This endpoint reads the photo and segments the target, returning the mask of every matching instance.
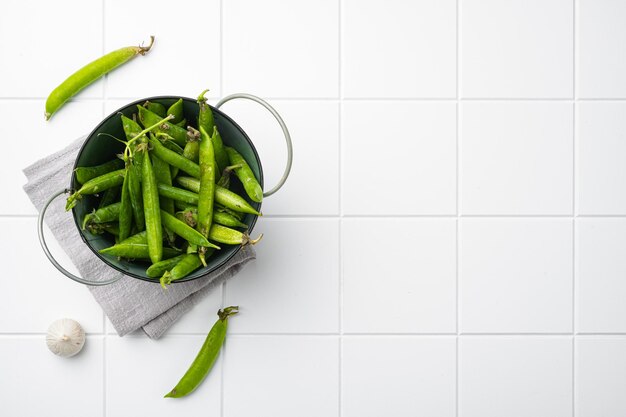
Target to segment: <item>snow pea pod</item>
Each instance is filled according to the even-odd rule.
[[[164,397],[168,398],[177,398],[186,396],[196,389],[204,379],[211,369],[215,362],[218,356],[226,336],[228,324],[228,318],[238,312],[238,306],[232,306],[218,311],[218,319],[209,332],[201,348],[196,357],[187,371],[175,387]]]
[[[183,156],[169,149],[168,149],[157,140],[151,137],[150,142],[154,154],[169,164],[176,167],[185,172],[193,177],[200,178],[200,166],[189,160]]]
[[[170,270],[187,255],[183,254],[172,258],[163,260],[150,266],[146,271],[146,275],[151,278],[159,278],[166,272]]]
[[[80,189],[69,196],[66,203],[65,208],[67,212],[77,204],[77,200],[82,198],[83,195],[96,194],[107,189],[121,185],[123,182],[126,170],[124,169],[120,169],[94,178],[84,183]]]
[[[233,147],[226,147],[225,150],[228,156],[231,165],[240,165],[240,167],[234,169],[236,175],[241,182],[248,196],[255,202],[261,202],[263,197],[263,191],[254,174],[250,167],[242,155],[237,152]]]
[[[166,114],[171,115],[169,114],[174,115],[174,117],[171,121],[172,124],[176,124],[181,122],[183,119],[183,102],[182,98],[180,98],[168,108]]]
[[[117,158],[107,162],[100,165],[88,167],[77,167],[74,171],[77,180],[81,185],[92,179],[110,172],[124,168],[124,163],[121,159]]]
[[[160,211],[161,217],[163,225],[186,240],[191,244],[219,249],[219,247],[209,242],[206,237],[201,234],[196,230],[192,228],[172,215],[162,210]]]
[[[163,248],[162,244],[163,236],[160,212],[159,198],[156,180],[152,166],[150,155],[147,151],[143,157],[142,178],[142,185],[144,212],[147,236],[147,240],[150,258],[153,263],[159,262],[162,258]]]
[[[252,207],[244,198],[233,192],[223,187],[216,185],[215,190],[215,202],[224,206],[234,211],[259,215],[262,215]],[[180,185],[194,192],[199,192],[200,186],[200,182],[196,178],[186,177],[177,177],[176,180]]]
[[[167,121],[165,121],[158,126],[156,130],[158,132],[164,133],[170,136],[176,143],[182,147],[185,146],[186,140],[186,130]],[[143,125],[145,127],[158,123],[161,119],[158,115],[150,111],[141,105],[137,105],[139,116],[139,120]]]
[[[152,47],[154,40],[154,36],[151,36],[149,46],[135,46],[122,48],[109,53],[93,61],[80,69],[71,75],[52,91],[48,97],[45,104],[45,117],[48,121],[54,113],[61,108],[64,103],[80,91],[104,75],[135,57],[139,55],[145,55]]]

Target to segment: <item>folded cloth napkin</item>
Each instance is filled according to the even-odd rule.
[[[125,276],[115,283],[104,286],[87,286],[110,320],[118,334],[122,336],[141,328],[150,338],[157,339],[177,320],[212,290],[227,279],[233,276],[249,261],[256,258],[253,247],[245,246],[229,262],[216,271],[206,276],[192,281],[170,285],[167,290],[163,290],[160,285]],[[83,242],[74,223],[72,214],[64,211],[64,199],[59,197],[57,202],[51,204],[46,214],[46,222],[55,237],[83,277],[91,280],[108,279],[121,274],[101,261]],[[65,148],[23,169],[28,181],[23,188],[39,212],[52,194],[69,186],[73,165],[85,137],[81,137]]]

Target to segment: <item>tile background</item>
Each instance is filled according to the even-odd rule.
[[[0,113],[6,116],[0,130],[3,139],[0,258],[4,273],[0,283],[0,415],[27,417],[63,409],[63,415],[108,417],[125,415],[306,416],[354,417],[383,415],[449,417],[589,417],[626,415],[626,306],[626,163],[626,3],[616,0],[326,0],[315,2],[220,0],[179,2],[102,0],[93,2],[6,0],[0,18]],[[119,339],[86,289],[66,280],[48,262],[37,245],[35,211],[22,191],[22,168],[90,130],[103,117],[133,99],[160,94],[194,95],[208,87],[212,100],[241,90],[265,97],[281,112],[293,134],[295,155],[292,175],[283,190],[266,201],[257,229],[266,233],[256,262],[193,309],[157,342],[138,333]],[[107,51],[148,38],[157,34],[155,50],[86,89],[46,124],[42,116],[46,94],[72,70]],[[176,403],[161,398],[184,372],[221,306],[233,303],[242,305],[218,364],[195,395]],[[266,112],[250,103],[230,102],[223,107],[255,139],[270,186],[281,176],[285,156],[279,129]],[[89,335],[84,353],[63,361],[47,352],[43,338],[49,322],[66,315],[82,322]],[[67,263],[60,247],[52,250]]]

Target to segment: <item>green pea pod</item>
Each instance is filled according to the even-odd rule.
[[[187,203],[193,205],[198,205],[198,194],[194,193],[190,191],[160,183],[158,186],[158,191],[160,196],[165,197],[177,201]]]
[[[128,243],[120,242],[110,247],[100,250],[99,253],[122,258],[132,259],[151,260],[149,249],[149,245],[146,243],[126,242]],[[166,259],[180,255],[180,251],[170,248],[163,248],[162,253],[162,258]]]
[[[174,117],[171,121],[172,124],[176,124],[182,121],[183,119],[183,102],[182,98],[180,98],[167,109],[167,115],[174,115]]]
[[[261,240],[263,236],[262,234],[256,239],[252,239],[245,233],[217,224],[213,224],[210,231],[209,235],[209,239],[216,242],[231,245],[244,245],[251,244],[253,245],[257,243]]]
[[[180,201],[176,201],[175,199],[175,206],[177,210],[183,210],[192,209],[196,211],[197,211],[197,205],[195,205],[187,203]],[[194,194],[196,193],[191,193]]]
[[[154,154],[151,158],[154,172],[157,183],[157,188],[160,184],[172,187],[171,173],[169,164],[168,164],[156,156]],[[160,194],[160,205],[161,209],[171,214],[174,214],[174,207],[173,200],[166,196]]]
[[[67,200],[65,208],[67,212],[77,204],[77,200],[82,198],[83,195],[97,194],[110,188],[118,186],[122,184],[125,176],[125,169],[120,169],[94,178],[84,183],[80,189],[69,196]]]
[[[218,168],[220,174],[229,164],[229,160],[228,155],[226,151],[220,133],[215,125],[211,136],[211,140],[213,143],[215,151],[215,157]],[[208,129],[207,132],[211,132]]]
[[[187,121],[184,117],[183,119],[176,123],[175,124],[176,126],[184,128],[187,124]]]
[[[234,169],[236,176],[238,177],[250,199],[256,202],[261,202],[263,197],[263,191],[253,172],[241,154],[238,153],[234,148],[226,147],[225,149],[231,165],[240,165],[239,168]]]
[[[131,229],[132,225],[132,219],[133,215],[132,204],[130,199],[129,184],[130,171],[133,168],[129,165],[127,169],[127,173],[124,178],[122,186],[120,207],[119,220],[119,239],[123,240],[130,236]]]
[[[200,132],[190,126],[187,130],[187,142],[183,152],[183,156],[195,163],[199,163],[199,150]]]
[[[197,254],[193,253],[187,253],[185,257],[174,266],[170,271],[166,271],[161,278],[160,281],[161,286],[165,289],[167,284],[168,285],[173,281],[180,279],[188,275],[197,269],[202,265]]]
[[[201,348],[196,357],[187,371],[175,387],[164,397],[168,398],[177,398],[186,396],[195,390],[205,378],[213,366],[218,356],[226,336],[228,324],[228,318],[238,312],[238,306],[232,306],[218,311],[218,319],[209,332]]]
[[[135,225],[139,231],[145,230],[145,218],[142,192],[140,182],[142,171],[142,166],[138,165],[139,163],[137,159],[133,163],[133,168],[128,171],[129,180],[128,187],[133,215]],[[142,156],[142,163],[143,161],[143,152],[139,152],[134,155],[138,156],[140,153]]]
[[[99,235],[105,232],[107,232],[115,236],[119,236],[119,224],[115,222],[108,222],[106,223],[91,223],[87,225],[87,230],[91,233],[95,235]]]
[[[198,217],[196,229],[205,237],[208,237],[211,226],[213,215],[213,209],[215,193],[215,172],[216,168],[215,157],[213,146],[211,139],[203,127],[200,125],[201,138],[199,148],[200,182],[198,206]],[[199,254],[203,265],[206,265],[204,256],[204,252],[201,248]]]
[[[225,207],[219,204],[216,204],[215,210],[218,212],[223,212],[228,214],[236,218],[241,221],[243,220],[246,214],[244,213],[235,211]]]
[[[179,154],[179,155],[183,155],[183,148],[182,148],[172,140],[168,140],[161,144],[167,148]],[[174,166],[170,165],[171,174],[171,178],[175,178],[178,174],[179,172],[179,168]]]
[[[124,163],[121,159],[117,158],[100,165],[88,167],[77,167],[74,171],[77,180],[81,185],[92,179],[110,172],[124,168]]]
[[[241,165],[230,165],[232,166],[227,166],[222,172],[221,176],[218,182],[217,181],[217,185],[228,189],[230,185],[230,179],[232,171],[236,169],[241,167]]]
[[[121,119],[124,132],[127,140],[129,141],[137,137],[143,131],[140,125],[135,121],[121,114]],[[137,147],[141,142],[138,145],[137,143],[132,146],[133,150],[133,155],[132,166],[135,172],[135,176],[140,182],[143,162],[143,158],[144,152],[137,151]],[[134,220],[137,220],[136,215]]]
[[[121,243],[142,243],[147,245],[147,234],[146,230],[141,232],[137,233],[120,242]]]
[[[183,254],[173,258],[167,259],[151,265],[146,271],[146,275],[151,278],[159,278],[166,272],[170,270],[180,261],[187,255]]]
[[[163,104],[155,102],[146,101],[143,105],[146,109],[156,114],[160,117],[163,118],[167,116],[169,114]]]
[[[215,202],[234,211],[259,215],[262,215],[252,207],[244,198],[233,192],[216,184],[215,191]],[[198,179],[184,176],[182,177],[178,176],[176,180],[181,186],[191,191],[198,193],[200,188],[200,182]]]
[[[68,100],[80,91],[104,75],[135,57],[139,55],[145,55],[152,47],[154,40],[154,36],[151,36],[150,44],[145,47],[141,46],[125,47],[109,53],[91,62],[71,75],[52,91],[48,97],[45,104],[45,118],[47,120]]]
[[[248,225],[242,222],[237,218],[231,214],[226,212],[214,211],[213,216],[213,222],[224,226],[231,227],[248,228]],[[176,213],[177,218],[183,221],[191,227],[195,227],[197,224],[197,209],[190,208],[186,208],[181,211]]]
[[[142,179],[143,202],[148,245],[150,258],[153,263],[159,262],[162,258],[163,249],[162,242],[163,238],[162,233],[162,228],[160,212],[159,198],[156,179],[154,173],[149,153],[146,152],[143,158]]]
[[[174,141],[182,147],[186,142],[186,130],[167,121],[161,123],[156,130],[157,132],[164,133],[172,137]],[[161,119],[158,115],[150,111],[141,105],[137,105],[139,113],[139,119],[144,127],[150,126],[160,121]]]
[[[82,228],[83,230],[89,225],[95,223],[102,223],[116,221],[118,220],[121,208],[121,201],[113,204],[100,208],[94,212],[86,215],[83,220]]]
[[[199,165],[193,162],[162,145],[157,139],[150,139],[150,143],[154,154],[169,164],[176,167],[194,177],[199,178],[200,176],[200,169]]]
[[[102,197],[99,202],[98,208],[101,208],[107,206],[116,202],[120,196],[121,192],[121,187],[113,187],[103,192]]]
[[[186,240],[191,244],[219,249],[219,247],[209,242],[206,237],[201,234],[196,230],[192,228],[172,215],[162,210],[161,211],[161,218],[163,225]]]

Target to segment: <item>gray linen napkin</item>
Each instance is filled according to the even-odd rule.
[[[168,290],[164,290],[157,284],[147,282],[125,276],[115,283],[101,287],[87,286],[110,320],[118,334],[122,336],[141,328],[150,338],[157,339],[177,320],[212,290],[227,279],[233,276],[249,261],[257,257],[252,247],[244,247],[226,265],[206,276],[192,281],[170,285]],[[53,202],[46,213],[46,222],[52,233],[63,248],[82,276],[91,280],[106,279],[122,274],[105,264],[92,253],[83,243],[76,228],[71,214],[64,211],[64,199],[60,196],[57,201]],[[76,157],[85,137],[81,137],[65,148],[23,169],[28,181],[23,188],[39,212],[52,194],[69,186],[72,168]]]

